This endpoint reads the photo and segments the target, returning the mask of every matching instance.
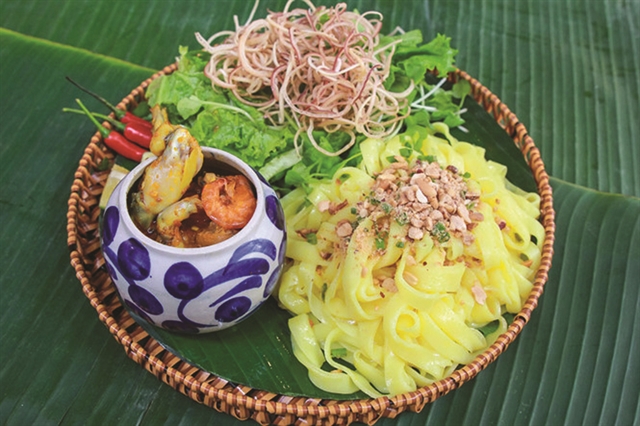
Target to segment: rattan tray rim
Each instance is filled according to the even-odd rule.
[[[279,395],[234,384],[189,364],[167,350],[144,331],[120,304],[113,285],[104,270],[104,260],[100,251],[98,218],[100,213],[99,200],[107,174],[92,172],[104,158],[112,158],[113,154],[102,144],[100,134],[94,134],[85,150],[75,173],[68,202],[67,223],[67,242],[70,252],[70,261],[82,286],[84,293],[113,337],[123,346],[128,357],[138,363],[165,383],[196,401],[240,419],[251,418],[261,424],[291,424],[302,420],[310,423],[347,424],[356,421],[372,424],[382,417],[393,417],[406,410],[419,411],[427,404],[457,388],[474,377],[502,354],[515,339],[529,320],[543,292],[551,264],[555,231],[552,191],[539,151],[524,126],[504,103],[478,81],[463,71],[459,70],[448,76],[453,82],[463,78],[471,84],[473,98],[500,124],[522,152],[533,173],[540,198],[541,221],[545,230],[541,263],[536,275],[533,288],[523,307],[505,333],[492,345],[469,364],[455,371],[449,376],[431,385],[412,392],[391,397],[355,400],[333,400]],[[118,104],[118,108],[131,109],[137,105],[152,80],[177,70],[177,64],[172,64],[145,80]]]

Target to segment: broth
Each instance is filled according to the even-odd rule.
[[[147,237],[165,245],[188,248],[204,247],[219,243],[232,237],[243,228],[229,229],[215,223],[207,214],[200,204],[197,211],[182,221],[178,226],[174,225],[173,232],[170,239],[158,231],[157,221],[158,217],[154,219],[147,229],[130,215],[137,228]],[[238,176],[245,178],[249,184],[254,201],[256,197],[256,189],[249,179],[236,169],[225,163],[218,161],[211,154],[204,152],[204,163],[201,170],[194,178],[181,200],[195,195],[200,198],[204,187],[207,182],[207,174],[214,173],[217,178],[232,178]],[[133,185],[128,195],[128,205],[130,209],[134,198],[133,195],[140,190],[140,186],[144,177],[144,173]]]

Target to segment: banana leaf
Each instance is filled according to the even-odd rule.
[[[478,377],[416,413],[404,413],[394,419],[380,419],[379,425],[453,424],[640,424],[640,292],[640,155],[638,142],[640,107],[640,3],[632,1],[529,0],[525,2],[482,0],[473,2],[365,0],[347,2],[349,9],[382,11],[385,33],[400,25],[404,29],[420,28],[427,39],[444,32],[459,51],[456,63],[500,97],[522,121],[540,149],[553,186],[557,225],[554,264],[539,306],[516,342]],[[243,23],[254,3],[225,0],[153,1],[71,1],[5,0],[0,5],[0,279],[0,423],[12,425],[35,424],[245,424],[184,397],[129,360],[98,319],[69,266],[65,224],[66,206],[74,171],[94,129],[89,121],[61,111],[80,96],[93,111],[102,108],[65,81],[67,74],[115,102],[153,73],[173,61],[180,45],[195,47],[194,31],[209,35],[234,26],[233,14]],[[283,8],[285,1],[262,1],[256,15]]]

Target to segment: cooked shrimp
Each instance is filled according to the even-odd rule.
[[[159,235],[164,243],[176,247],[184,247],[185,245],[180,231],[180,227],[183,221],[196,212],[201,204],[199,197],[195,195],[183,199],[167,207],[158,214],[156,228]]]
[[[242,228],[249,222],[256,208],[256,198],[253,192],[251,185],[246,177],[242,175],[231,175],[217,178],[203,187],[201,197],[204,210],[208,217],[216,224],[225,229],[238,229]]]

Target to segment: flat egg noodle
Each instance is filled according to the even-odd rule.
[[[421,152],[414,151],[408,160],[413,162],[419,154],[432,157],[443,167],[454,165],[465,177],[469,190],[480,190],[480,196],[473,210],[484,217],[470,231],[475,239],[469,245],[453,234],[448,241],[437,241],[429,233],[416,242],[407,237],[406,226],[392,220],[387,233],[379,234],[371,219],[357,217],[357,206],[370,192],[376,175],[390,165],[390,159],[398,155],[416,135],[398,135],[387,141],[369,139],[361,143],[362,160],[358,167],[346,167],[337,171],[332,179],[312,183],[310,190],[296,189],[282,199],[288,231],[287,254],[288,262],[276,293],[280,305],[294,315],[289,322],[295,356],[307,368],[311,382],[329,393],[350,394],[359,390],[372,397],[408,392],[442,379],[486,349],[509,326],[503,314],[519,312],[532,287],[532,281],[540,262],[544,229],[538,221],[540,197],[536,194],[524,192],[506,181],[506,167],[484,159],[484,149],[453,138],[444,124],[436,124],[434,132],[418,144]],[[355,225],[348,238],[338,236],[336,229],[346,220]],[[485,335],[480,330],[492,322],[498,327]],[[343,206],[335,212],[327,208],[327,204]],[[383,238],[383,251],[378,245]]]

